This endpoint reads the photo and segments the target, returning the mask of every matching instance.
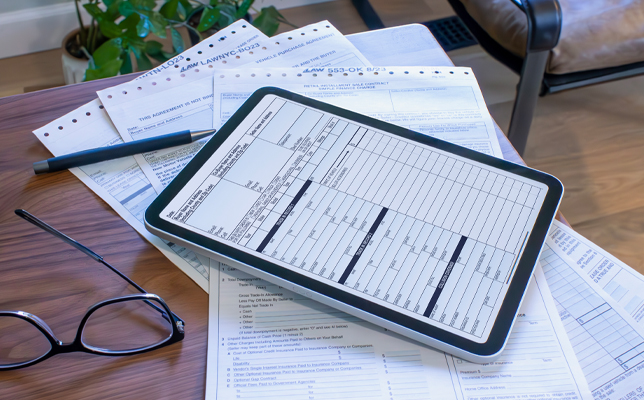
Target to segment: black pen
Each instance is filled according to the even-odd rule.
[[[214,129],[199,131],[192,131],[188,130],[135,141],[106,147],[91,149],[58,157],[51,158],[46,160],[33,163],[33,167],[35,174],[39,174],[58,171],[80,166],[91,164],[132,155],[176,146],[190,143],[208,136],[216,132]]]

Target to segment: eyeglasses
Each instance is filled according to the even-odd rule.
[[[90,307],[81,321],[73,343],[65,344],[57,339],[50,327],[39,317],[23,311],[0,311],[0,371],[27,367],[61,353],[80,352],[109,356],[133,355],[157,349],[181,341],[184,337],[184,321],[171,311],[163,299],[155,294],[148,293],[125,275],[109,264],[98,254],[37,218],[24,210],[15,210],[15,214],[57,237],[109,268],[137,289],[141,294],[127,295],[99,302]]]

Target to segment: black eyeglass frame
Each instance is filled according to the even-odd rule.
[[[17,209],[15,214],[64,241],[106,266],[141,292],[140,294],[126,295],[98,302],[90,307],[81,321],[75,338],[73,342],[66,344],[57,339],[51,328],[40,318],[30,313],[22,311],[0,311],[0,317],[15,317],[26,321],[34,326],[47,338],[51,347],[49,351],[38,358],[20,363],[0,365],[0,371],[10,370],[27,367],[43,361],[57,354],[75,352],[82,352],[107,356],[115,356],[134,355],[154,350],[183,340],[185,333],[184,328],[185,324],[183,320],[171,311],[169,307],[161,297],[155,294],[148,293],[142,288],[125,275],[105,261],[102,257],[78,242],[47,224],[23,209]],[[153,345],[129,350],[110,350],[86,345],[82,340],[82,333],[89,318],[92,314],[102,307],[116,303],[141,300],[159,312],[164,319],[169,322],[172,327],[172,334],[164,340]],[[151,300],[159,303],[162,308],[152,303]]]
[[[40,318],[32,314],[22,311],[0,311],[0,317],[17,317],[30,323],[38,329],[47,339],[51,347],[49,351],[36,359],[20,363],[0,365],[0,371],[27,367],[43,361],[57,354],[76,352],[82,352],[107,356],[113,356],[134,355],[154,350],[180,341],[184,338],[183,321],[174,316],[163,299],[155,294],[145,293],[143,294],[135,294],[118,297],[99,302],[90,307],[81,321],[75,339],[70,344],[65,344],[57,338],[49,326]],[[140,300],[147,302],[151,300],[158,302],[162,306],[165,313],[164,317],[167,321],[167,315],[172,315],[175,323],[171,323],[172,329],[172,334],[162,341],[153,345],[129,350],[110,350],[88,345],[82,342],[82,334],[88,320],[92,314],[102,307],[121,302],[135,301]]]

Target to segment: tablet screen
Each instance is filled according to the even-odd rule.
[[[548,190],[545,184],[311,107],[268,93],[250,112],[161,212],[162,219],[275,264],[478,343],[486,342]]]

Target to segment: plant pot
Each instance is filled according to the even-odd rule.
[[[89,60],[85,58],[80,58],[76,57],[69,52],[67,44],[79,33],[79,29],[76,29],[68,34],[62,41],[62,65],[65,84],[72,84],[82,82],[89,64]]]

